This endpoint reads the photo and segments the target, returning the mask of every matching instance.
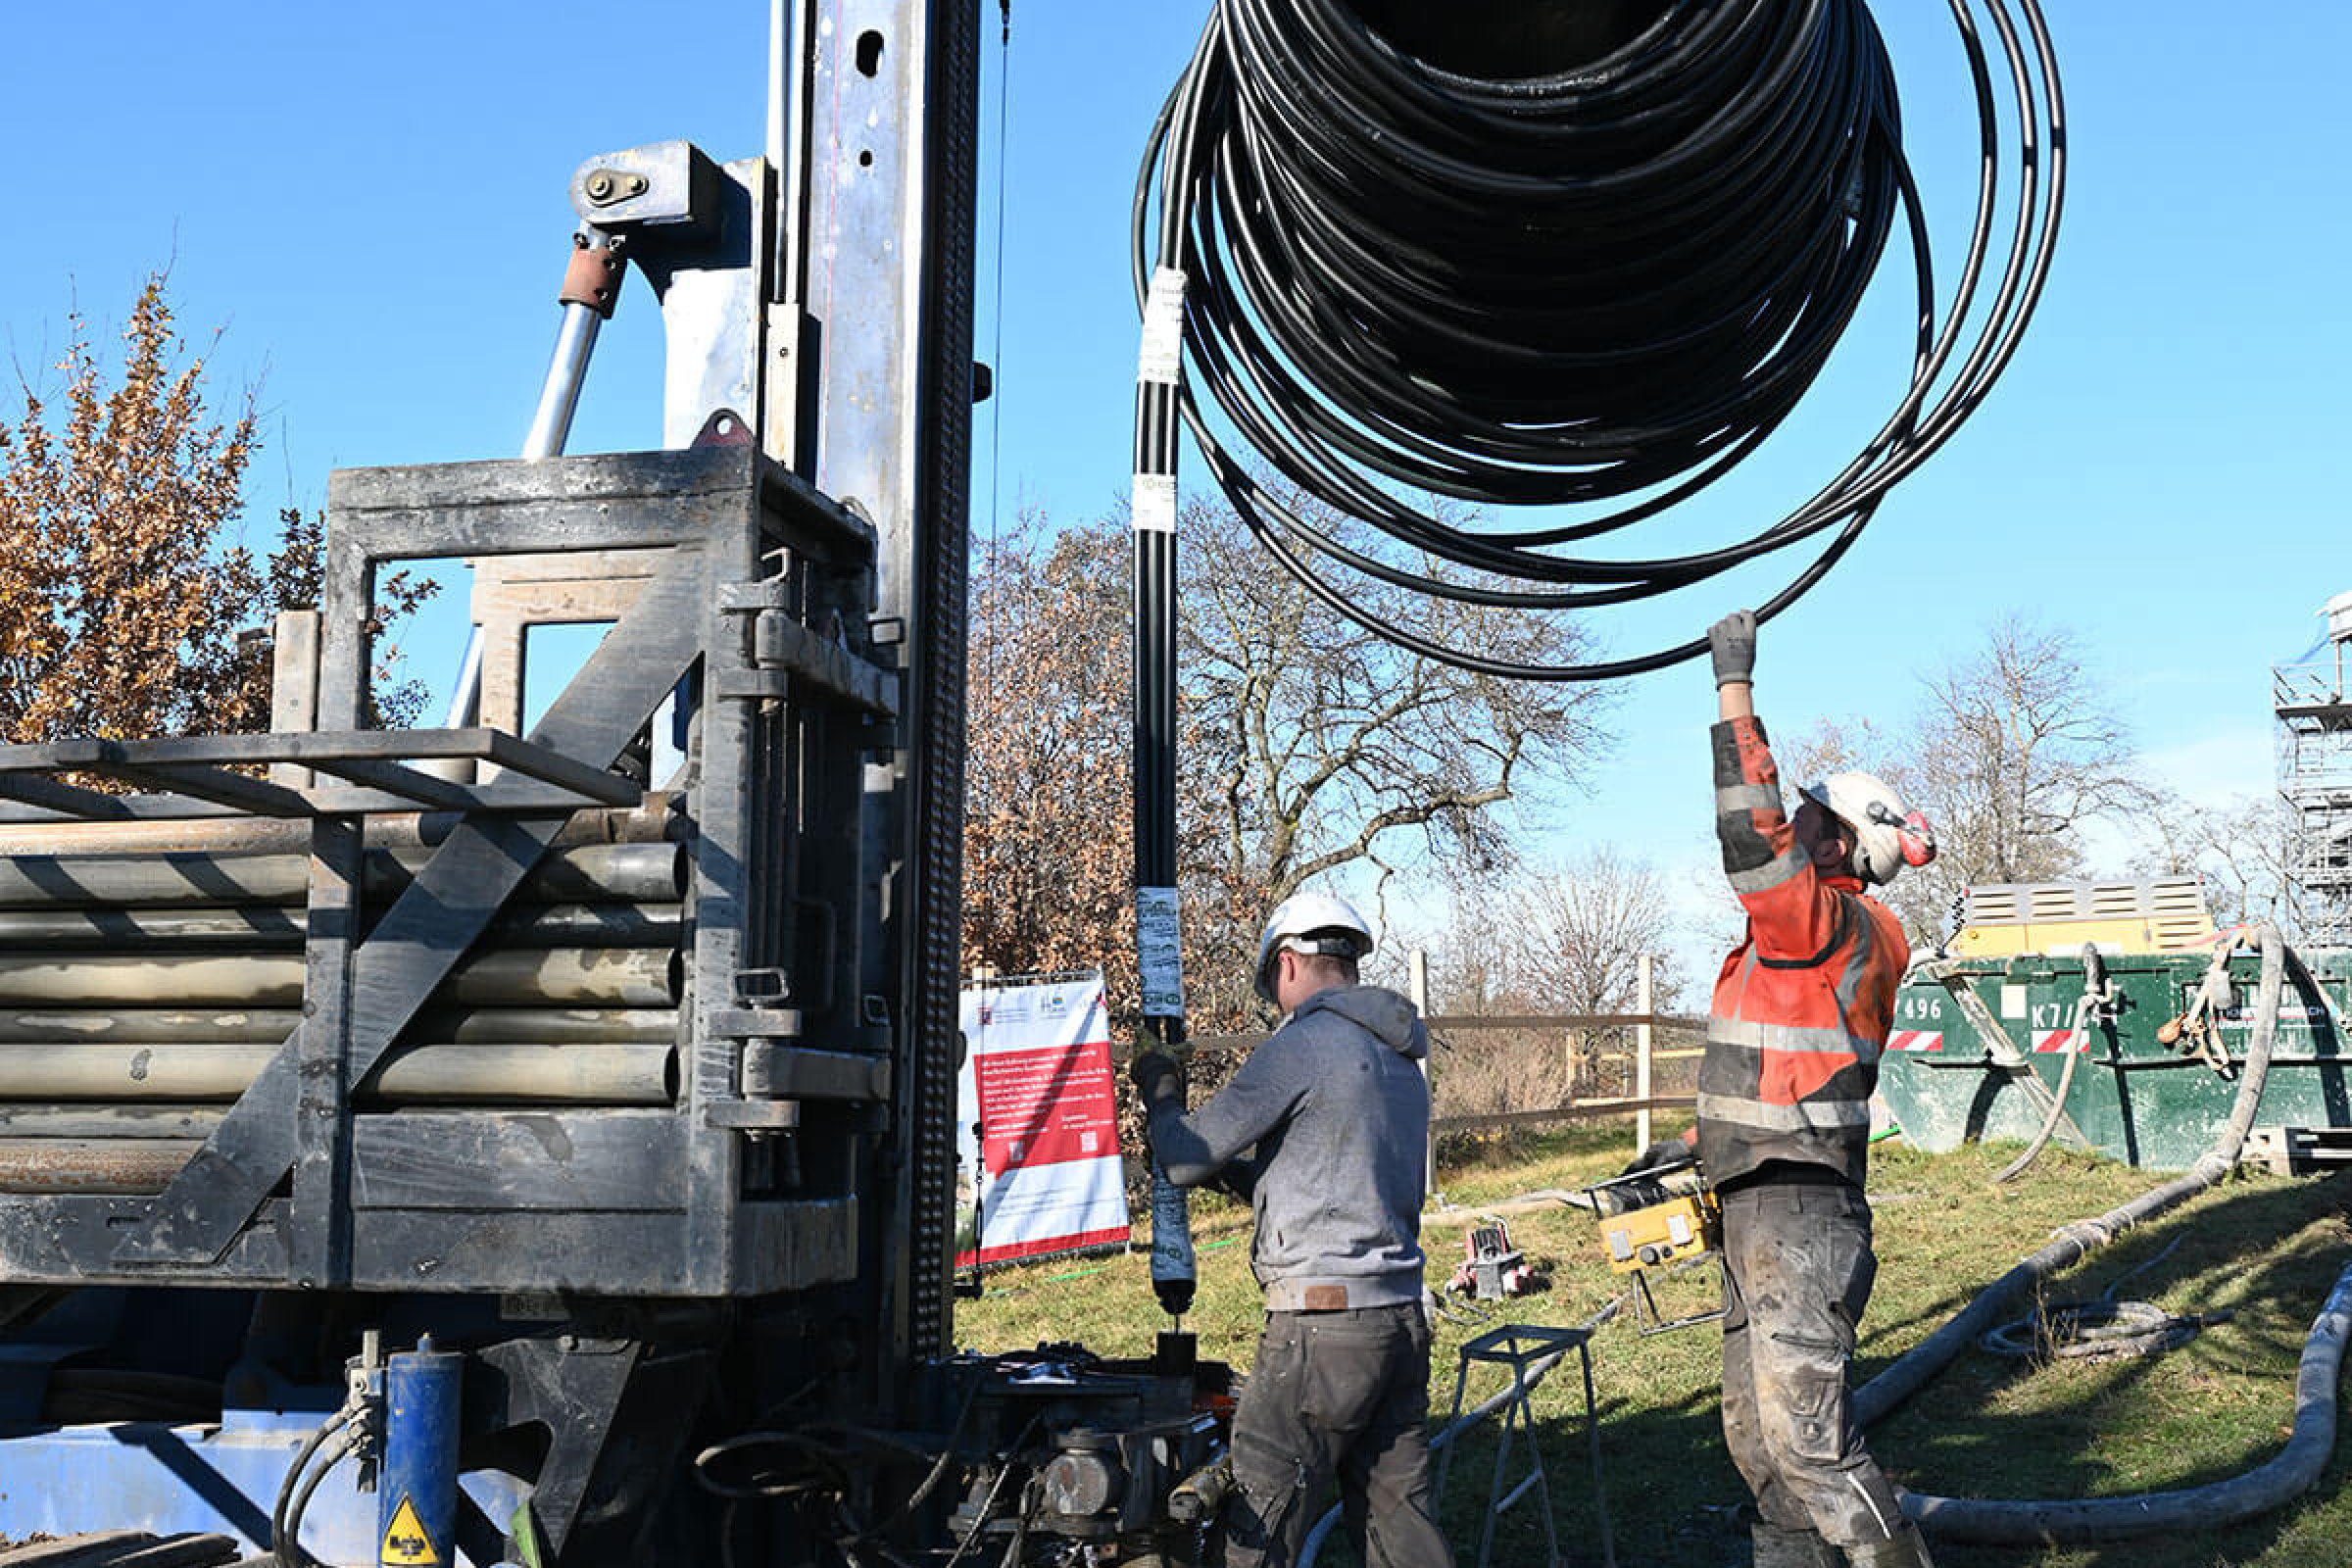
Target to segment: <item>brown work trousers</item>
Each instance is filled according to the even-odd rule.
[[[1236,1413],[1233,1442],[1234,1492],[1225,1512],[1225,1568],[1291,1568],[1335,1478],[1348,1539],[1365,1568],[1450,1568],[1452,1557],[1437,1525],[1427,1442],[1429,1333],[1420,1305],[1412,1304],[1325,1312],[1270,1312]]]
[[[1859,1191],[1844,1185],[1767,1182],[1722,1196],[1727,1315],[1724,1320],[1722,1413],[1727,1445],[1766,1522],[1783,1530],[1815,1532],[1838,1547],[1884,1543],[1904,1525],[1894,1490],[1868,1453],[1851,1412],[1845,1373],[1876,1273],[1869,1203]]]

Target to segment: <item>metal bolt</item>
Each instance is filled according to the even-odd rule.
[[[594,200],[603,201],[610,197],[613,188],[613,179],[608,172],[600,171],[588,176],[585,187],[588,195]]]

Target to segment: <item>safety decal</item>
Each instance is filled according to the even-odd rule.
[[[404,1494],[384,1533],[379,1551],[379,1568],[437,1568],[442,1562],[410,1497]]]
[[[1901,1052],[1932,1053],[1941,1051],[1943,1036],[1938,1031],[1897,1030],[1889,1034],[1886,1047],[1886,1051]]]
[[[2070,1028],[2051,1031],[2037,1031],[2034,1036],[2034,1051],[2039,1054],[2052,1054],[2065,1052],[2075,1037],[2076,1031]],[[2082,1043],[2087,1046],[2087,1032]]]

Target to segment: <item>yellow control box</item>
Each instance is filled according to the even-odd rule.
[[[1600,1218],[1599,1228],[1612,1270],[1621,1274],[1674,1262],[1719,1249],[1721,1237],[1720,1209],[1711,1192],[1703,1190],[1675,1195],[1658,1203]]]

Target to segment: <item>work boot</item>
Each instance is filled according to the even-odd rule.
[[[1916,1525],[1907,1524],[1889,1541],[1844,1547],[1847,1562],[1854,1568],[1935,1568],[1924,1539]]]
[[[1758,1520],[1750,1526],[1753,1568],[1841,1568],[1838,1551],[1813,1530],[1788,1530]]]

